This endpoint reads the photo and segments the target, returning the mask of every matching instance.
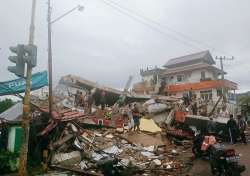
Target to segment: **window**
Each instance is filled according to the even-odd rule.
[[[200,95],[201,99],[206,100],[212,100],[212,90],[206,90],[204,91],[200,91]]]
[[[174,80],[174,77],[172,75],[170,78],[169,76],[168,82],[169,84],[173,84]]]
[[[206,79],[206,75],[205,71],[201,71],[201,80],[205,80]]]
[[[183,77],[185,76],[182,75],[177,75],[177,82],[182,82],[183,81]]]

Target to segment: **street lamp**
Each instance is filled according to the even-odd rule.
[[[48,65],[49,83],[49,109],[50,117],[52,112],[53,106],[53,100],[52,77],[52,53],[51,30],[51,25],[57,21],[61,19],[72,12],[76,10],[81,11],[85,10],[84,9],[84,7],[80,5],[78,5],[70,10],[66,12],[60,16],[56,18],[53,20],[51,20],[51,7],[50,0],[48,0]]]
[[[74,11],[77,10],[81,12],[84,10],[84,6],[80,5],[77,5],[77,6],[66,12],[60,16],[51,21],[50,24],[52,24],[64,17]]]

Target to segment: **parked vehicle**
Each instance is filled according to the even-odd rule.
[[[215,144],[210,147],[210,164],[213,175],[218,176],[240,176],[242,172],[246,171],[245,170],[245,166],[238,163],[240,159],[240,155],[236,154],[235,150],[230,148],[231,149],[227,149],[222,145],[218,143],[219,144]]]
[[[216,142],[215,136],[211,135],[210,136],[206,136],[201,133],[198,132],[195,136],[193,142],[192,152],[193,152],[196,158],[198,158],[203,157],[208,159],[210,163],[212,173],[216,176],[240,176],[243,171],[245,170],[245,166],[243,165],[239,165],[240,156],[236,153],[234,149],[226,149],[224,145],[217,143]]]
[[[210,152],[210,148],[214,143],[215,145],[216,141],[215,136],[212,135],[206,136],[199,132],[196,135],[195,133],[195,138],[194,136],[192,151],[196,158],[203,157],[207,157],[208,159]]]

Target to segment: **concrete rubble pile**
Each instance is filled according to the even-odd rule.
[[[128,132],[127,119],[123,117],[126,112],[126,105],[118,107],[118,111],[113,108],[107,107],[102,111],[97,107],[93,107],[94,111],[90,114],[85,114],[83,110],[73,107],[70,109],[67,105],[52,112],[52,117],[49,121],[47,127],[42,130],[38,135],[43,137],[50,136],[49,146],[50,154],[50,167],[57,169],[61,169],[88,175],[176,175],[181,174],[184,170],[190,166],[190,161],[191,155],[181,156],[188,150],[186,145],[177,146],[169,141],[165,132],[170,123],[173,119],[173,115],[169,116],[172,110],[179,100],[169,97],[171,100],[162,99],[158,97],[140,104],[140,111],[144,116],[140,119],[141,123],[140,126],[141,132]],[[167,119],[171,117],[171,120]]]
[[[59,138],[51,142],[50,147],[51,153],[53,153],[51,157],[51,167],[68,169],[73,171],[76,170],[80,173],[84,173],[90,175],[134,175],[138,174],[147,175],[166,175],[164,174],[173,175],[180,174],[185,167],[190,163],[189,156],[186,157],[186,161],[177,160],[179,154],[185,153],[186,147],[180,147],[176,148],[176,146],[171,144],[164,135],[159,134],[133,133],[134,134],[123,133],[115,129],[87,129],[82,127],[77,122],[72,121],[67,123],[65,127],[60,134]]]
[[[48,143],[49,155],[47,160],[51,168],[70,171],[75,173],[87,175],[181,175],[186,173],[191,166],[192,155],[191,151],[192,141],[192,134],[187,131],[182,127],[179,128],[176,124],[176,112],[184,109],[182,99],[174,96],[161,96],[161,95],[146,97],[135,95],[132,97],[122,95],[116,96],[115,101],[110,100],[113,104],[108,101],[104,109],[94,103],[89,112],[83,107],[76,106],[74,96],[77,91],[83,91],[84,88],[77,86],[61,85],[56,88],[54,100],[56,101],[56,107],[53,111],[46,127],[39,132],[37,135],[48,139]],[[129,130],[127,113],[128,105],[137,103],[141,115],[140,120],[140,132],[134,132]],[[99,91],[97,88],[90,87],[93,94]],[[40,108],[48,114],[48,107]]]

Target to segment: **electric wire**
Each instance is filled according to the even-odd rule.
[[[197,47],[197,46],[185,41],[183,41],[176,37],[170,34],[169,34],[162,30],[154,26],[147,22],[143,21],[139,18],[135,16],[134,16],[128,12],[114,5],[109,2],[108,2],[105,0],[100,1],[102,2],[108,6],[114,9],[122,14],[127,16],[140,23],[150,28],[155,31],[159,32],[160,33],[164,36],[168,38],[168,39],[171,38],[171,39],[179,42],[182,43],[182,44],[197,50],[197,49],[200,50],[203,48]]]
[[[170,31],[184,38],[200,45],[202,45],[211,49],[219,52],[222,53],[233,56],[229,53],[218,49],[205,43],[198,40],[194,39],[187,35],[172,28],[165,24],[162,24],[159,22],[144,15],[143,14],[141,11],[138,12],[131,9],[120,5],[120,4],[115,2],[112,0],[104,0],[102,1],[107,1],[112,4],[120,8],[137,16],[144,20],[154,24],[162,28],[165,28]]]

